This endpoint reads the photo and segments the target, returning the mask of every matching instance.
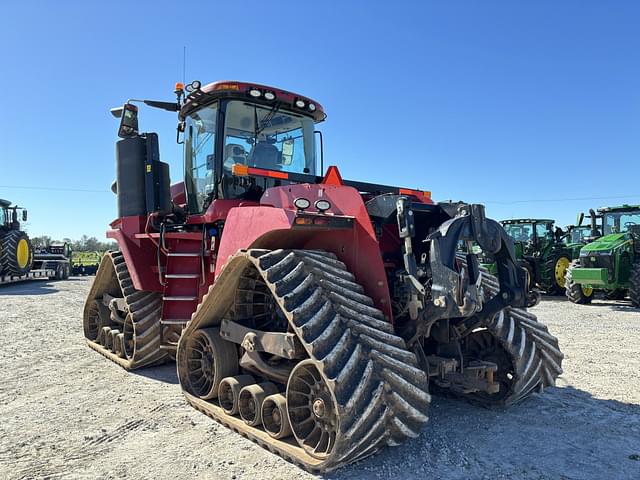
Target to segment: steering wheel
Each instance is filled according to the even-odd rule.
[[[624,225],[625,228],[629,228],[629,227],[637,225],[637,223],[632,221],[628,221],[630,222],[625,222]]]

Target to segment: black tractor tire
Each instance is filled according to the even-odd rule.
[[[572,279],[572,271],[576,268],[580,268],[579,260],[574,260],[567,270],[565,281],[565,293],[567,297],[572,303],[581,304],[589,304],[593,300],[594,294],[594,290],[587,291],[579,284],[575,283]]]
[[[554,295],[560,295],[564,293],[566,289],[566,273],[571,263],[571,258],[569,254],[561,252],[552,256],[545,264],[546,276],[549,280],[549,285],[545,285],[544,288],[547,293]],[[556,276],[557,272],[562,275],[563,280],[560,282]]]
[[[20,276],[29,272],[31,268],[33,260],[33,249],[30,240],[26,233],[18,230],[12,230],[3,235],[0,239],[0,270],[6,275]],[[25,248],[26,250],[26,259],[25,256]]]
[[[58,264],[57,266],[56,264],[55,275],[55,280],[59,281],[64,279],[64,267],[62,264]]]
[[[640,260],[637,260],[633,263],[630,278],[630,287],[628,292],[632,305],[637,308],[640,308]]]

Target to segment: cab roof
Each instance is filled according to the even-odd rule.
[[[322,106],[314,100],[302,95],[273,87],[256,83],[239,81],[217,81],[203,86],[192,92],[187,94],[185,103],[180,112],[180,118],[184,117],[195,108],[211,103],[218,99],[225,98],[234,98],[251,101],[258,104],[269,105],[278,104],[286,109],[312,117],[315,122],[320,122],[327,118]],[[274,98],[270,100],[264,97],[268,93],[274,94]],[[259,92],[260,96],[254,96],[252,92]],[[304,106],[296,105],[299,103]]]
[[[640,210],[640,205],[634,205],[624,204],[620,206],[607,207],[599,208],[598,211],[599,213],[612,212],[616,212],[635,211]]]
[[[501,223],[506,224],[516,224],[537,223],[555,223],[555,221],[551,219],[534,219],[529,218],[525,219],[513,219],[505,220],[501,221]]]

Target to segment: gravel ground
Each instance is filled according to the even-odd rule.
[[[0,379],[0,478],[145,478],[280,479],[321,478],[306,473],[190,408],[182,398],[174,367],[169,365],[129,374],[84,345],[81,327],[81,311],[91,278],[74,278],[60,283],[34,282],[0,287]],[[534,311],[557,335],[566,356],[558,386],[507,410],[487,410],[458,401],[435,398],[430,413],[430,421],[420,437],[401,446],[384,450],[381,454],[323,477],[335,479],[416,479],[433,478],[456,479],[482,478],[567,479],[640,478],[640,313],[623,302],[596,301],[592,306],[573,305],[560,298],[545,299]]]

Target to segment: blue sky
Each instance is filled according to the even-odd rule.
[[[325,164],[337,164],[346,178],[432,190],[434,198],[486,202],[489,215],[498,219],[523,216],[553,217],[563,225],[572,222],[578,211],[609,204],[640,202],[640,2],[556,1],[517,2],[505,1],[336,2],[191,2],[118,2],[4,2],[0,19],[0,88],[4,110],[0,120],[0,195],[30,208],[29,234],[77,238],[83,234],[101,237],[116,213],[115,197],[108,191],[114,176],[114,145],[117,123],[108,110],[130,98],[173,99],[173,83],[182,80],[182,46],[187,46],[186,77],[207,82],[222,79],[237,79],[269,84],[314,98],[325,106],[329,118],[321,126],[325,140]],[[170,163],[174,182],[181,176],[180,150],[175,143],[175,115],[145,108],[141,113],[141,129],[160,133],[162,158]]]

